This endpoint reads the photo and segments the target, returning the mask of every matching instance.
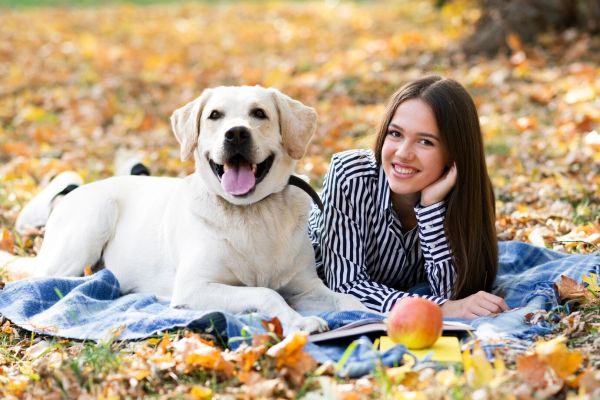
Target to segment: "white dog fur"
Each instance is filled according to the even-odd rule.
[[[72,192],[62,200],[50,215],[42,247],[37,258],[13,260],[7,264],[9,271],[40,276],[81,276],[86,266],[98,264],[99,260],[118,277],[123,292],[143,292],[170,299],[171,306],[207,310],[222,310],[234,313],[256,310],[279,318],[289,330],[321,331],[327,329],[326,322],[319,317],[304,317],[294,310],[328,311],[366,309],[355,297],[330,291],[316,275],[313,250],[307,234],[307,221],[310,199],[305,192],[286,184],[298,161],[303,155],[316,126],[316,114],[314,110],[274,89],[244,86],[207,89],[198,98],[175,111],[171,117],[172,128],[181,146],[181,159],[195,157],[195,172],[185,178],[119,176],[84,185]],[[271,169],[248,193],[232,194],[218,176],[231,161],[231,141],[242,141],[249,164],[233,162],[235,190],[245,191],[252,181],[242,178],[249,168],[256,174],[265,170],[263,162],[273,155]]]

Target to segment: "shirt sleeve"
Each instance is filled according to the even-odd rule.
[[[326,284],[334,291],[355,295],[368,309],[387,314],[398,299],[409,296],[417,296],[407,292],[399,291],[377,282],[372,281],[367,270],[366,263],[365,235],[367,231],[364,206],[366,202],[360,200],[354,190],[349,190],[348,181],[344,175],[343,165],[334,157],[325,179],[322,195],[324,206],[320,229],[320,249],[323,265],[323,271]],[[421,296],[440,304],[445,302],[444,298],[437,296]]]
[[[431,289],[434,295],[447,299],[451,298],[453,293],[453,288],[456,276],[452,255],[444,227],[446,207],[445,200],[425,207],[418,205],[415,207],[415,211],[418,224],[420,243],[424,258],[425,270]]]

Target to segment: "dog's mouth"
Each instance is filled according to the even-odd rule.
[[[266,158],[263,162],[256,164],[251,163],[239,154],[234,156],[224,164],[218,164],[208,157],[209,164],[213,172],[220,182],[224,191],[234,196],[242,197],[251,193],[255,188],[267,175],[273,163],[275,156],[274,154]]]

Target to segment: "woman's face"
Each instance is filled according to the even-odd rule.
[[[388,127],[381,153],[383,168],[392,192],[398,195],[415,195],[439,179],[450,162],[445,148],[442,143],[434,115],[429,105],[420,99],[412,99],[404,102],[399,105]]]

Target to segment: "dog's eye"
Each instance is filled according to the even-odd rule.
[[[268,118],[264,110],[260,108],[255,108],[251,110],[250,115],[255,118],[260,119],[268,119]]]
[[[224,114],[216,110],[213,110],[210,114],[208,118],[208,119],[212,120],[216,120],[220,119],[223,115]]]

